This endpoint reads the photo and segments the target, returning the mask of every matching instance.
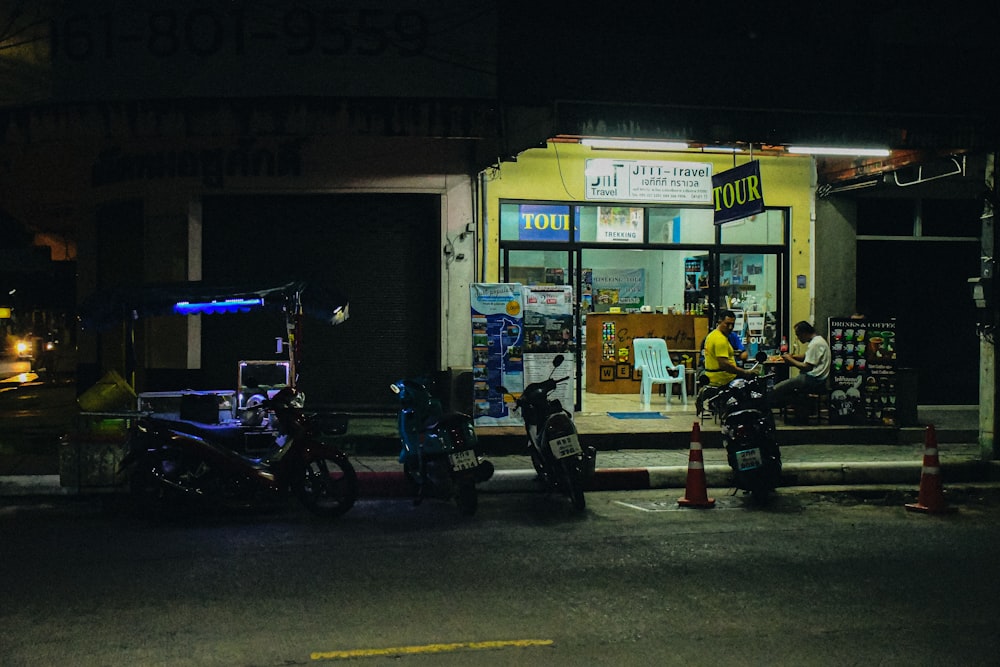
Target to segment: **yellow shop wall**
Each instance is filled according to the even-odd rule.
[[[737,155],[735,166],[732,155],[714,154],[595,150],[575,143],[550,143],[544,148],[530,149],[520,154],[516,162],[505,162],[496,170],[487,174],[485,193],[487,206],[485,280],[499,281],[499,201],[505,199],[584,203],[584,171],[586,158],[602,158],[711,163],[716,174],[749,161],[748,155]],[[790,304],[789,323],[810,319],[812,307],[810,300],[812,280],[811,236],[814,194],[814,167],[812,157],[755,155],[760,162],[761,180],[765,205],[771,207],[786,207],[790,210],[791,226],[790,251]],[[806,288],[795,287],[797,275],[806,275]]]

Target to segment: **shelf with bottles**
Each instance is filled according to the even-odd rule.
[[[742,292],[755,291],[757,290],[757,286],[753,284],[743,283],[738,283],[736,284],[726,284],[721,286],[720,289],[723,294],[728,293],[732,294]]]

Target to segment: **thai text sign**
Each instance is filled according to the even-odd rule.
[[[712,165],[707,163],[603,159],[586,159],[585,182],[585,199],[592,201],[630,201],[663,202],[712,203]]]
[[[726,171],[712,177],[713,189],[714,221],[717,225],[764,212],[764,205],[759,166],[759,161],[754,160],[746,164]]]

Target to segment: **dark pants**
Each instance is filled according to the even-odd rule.
[[[768,394],[768,404],[773,407],[783,407],[794,394],[801,393],[821,392],[826,390],[826,379],[816,378],[805,373],[801,373],[797,376],[777,383]]]

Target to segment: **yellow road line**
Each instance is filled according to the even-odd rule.
[[[500,640],[492,641],[448,643],[395,647],[379,649],[358,649],[341,651],[321,652],[313,652],[310,658],[314,660],[347,659],[351,658],[389,656],[396,655],[439,653],[462,650],[484,650],[514,647],[548,646],[553,644],[554,640],[524,639],[522,640]]]

